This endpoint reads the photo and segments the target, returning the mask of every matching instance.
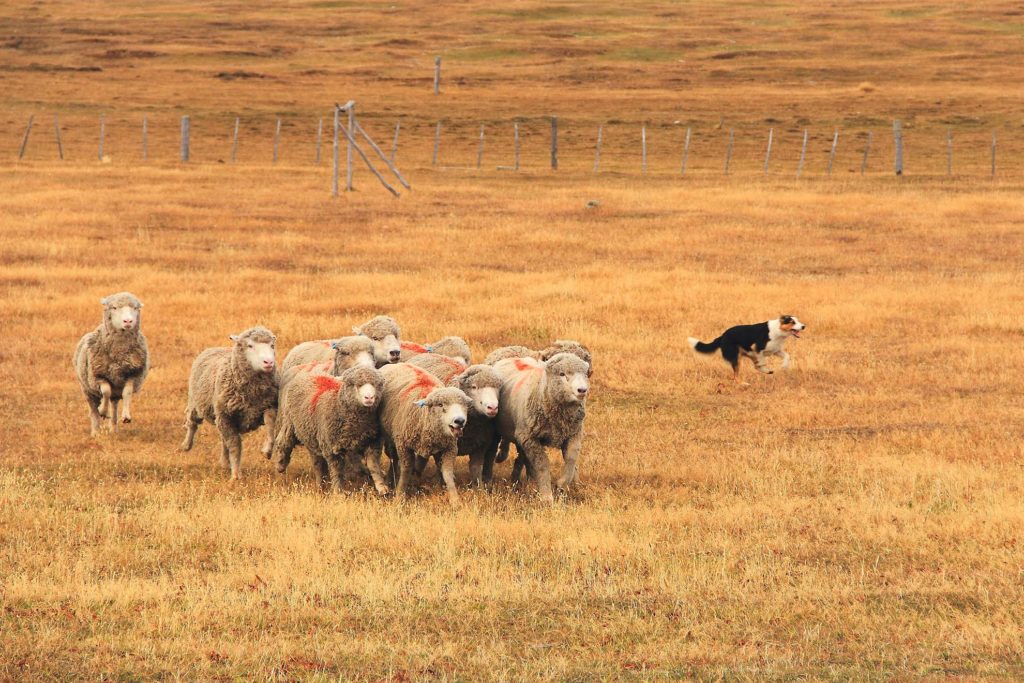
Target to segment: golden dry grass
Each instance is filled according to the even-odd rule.
[[[431,172],[428,125],[412,135],[405,166],[416,188],[396,202],[361,172],[354,195],[329,201],[327,171],[288,157],[274,170],[255,151],[234,169],[209,163],[224,151],[202,152],[187,169],[173,164],[172,96],[224,123],[241,103],[267,118],[290,102],[296,117],[313,115],[346,92],[366,103],[368,128],[415,110],[426,120],[445,109],[470,122],[519,101],[546,112],[556,100],[589,125],[601,119],[593,104],[615,96],[665,118],[677,107],[657,40],[723,39],[739,31],[759,55],[713,60],[731,73],[765,65],[798,82],[806,59],[771,53],[768,38],[789,44],[807,36],[806,57],[838,74],[847,97],[882,97],[873,115],[913,104],[924,122],[936,93],[988,110],[1018,111],[1020,73],[1002,59],[1020,49],[1009,5],[947,9],[910,3],[837,7],[796,15],[762,5],[665,5],[639,11],[593,2],[590,18],[529,4],[506,11],[473,1],[459,13],[409,3],[386,15],[344,3],[299,3],[278,14],[239,6],[116,4],[90,9],[16,2],[0,10],[12,38],[0,102],[13,121],[44,104],[80,107],[83,123],[120,97],[115,123],[157,109],[171,123],[154,133],[164,161],[144,167],[114,151],[114,164],[85,166],[93,131],[70,127],[68,149],[88,150],[62,166],[35,145],[30,162],[0,167],[0,431],[4,464],[0,470],[0,677],[7,679],[538,680],[1024,677],[1021,428],[1023,189],[1014,181],[871,178],[805,183],[735,179],[583,174],[590,157],[567,153],[568,173]],[[479,358],[494,346],[578,337],[594,350],[596,369],[578,490],[549,509],[501,481],[493,493],[466,491],[462,508],[453,512],[430,475],[413,503],[400,507],[355,488],[350,496],[321,496],[301,452],[285,478],[257,454],[258,433],[245,439],[243,483],[231,485],[216,466],[217,439],[206,425],[193,452],[178,453],[188,367],[195,352],[257,322],[278,332],[282,352],[298,341],[336,334],[380,311],[394,315],[412,340],[461,333]],[[121,435],[89,439],[87,413],[69,365],[76,339],[99,321],[99,297],[125,288],[142,298],[154,368]],[[684,340],[786,311],[810,324],[804,339],[789,344],[794,369],[735,388],[722,361],[693,358]],[[710,128],[727,105],[752,125],[790,99],[785,88],[703,72],[686,104]],[[439,103],[429,99],[429,56],[444,35],[466,76]],[[162,54],[98,72],[41,71],[30,64],[87,65],[97,52],[146,48]],[[952,89],[922,40],[942,55],[976,51],[956,65],[977,78]],[[598,53],[555,55],[567,24],[593,31]],[[841,97],[810,97],[792,113],[820,123],[847,109]],[[504,30],[512,52],[458,59],[455,50],[493,48]],[[224,81],[210,74],[243,67],[275,77]],[[892,40],[914,16],[916,31],[906,46]],[[576,68],[594,80],[567,85],[563,75]],[[825,36],[845,36],[849,50],[830,50]]]

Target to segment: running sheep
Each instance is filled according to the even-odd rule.
[[[367,339],[372,346],[374,363],[377,368],[390,363],[398,362],[401,351],[399,338],[400,332],[397,323],[389,316],[376,316],[362,325],[353,327],[353,334]],[[319,340],[300,343],[289,352],[281,366],[285,372],[296,365],[335,359],[335,350],[332,344],[337,344],[352,337],[344,337],[336,340]]]
[[[396,496],[400,499],[407,497],[410,482],[419,458],[426,460],[433,458],[440,461],[442,475],[450,502],[456,506],[459,500],[454,481],[454,462],[458,448],[458,440],[462,435],[466,425],[470,400],[460,389],[443,386],[439,379],[426,371],[406,363],[400,363],[380,369],[384,379],[383,401],[380,410],[381,437],[391,461],[391,473],[393,478],[397,468]]]
[[[370,455],[365,462],[378,492],[383,495],[389,493],[380,469],[379,448],[372,450],[367,447],[379,440],[378,412],[383,386],[383,377],[377,369],[358,366],[343,371],[338,377],[319,372],[299,373],[281,391],[277,423],[278,429],[274,446],[278,471],[284,473],[290,461],[292,451],[297,444],[305,445],[310,454],[322,486],[326,490],[332,482],[336,493],[343,489],[345,464],[363,454]]]
[[[558,353],[542,364],[524,359],[512,358],[501,360],[494,367],[503,378],[499,399],[501,407],[497,419],[499,436],[507,442],[515,443],[520,455],[516,463],[516,471],[523,463],[537,487],[540,498],[546,502],[553,502],[550,468],[546,447],[557,447],[563,452],[564,466],[555,486],[563,491],[575,480],[577,464],[582,444],[586,399],[589,393],[589,365],[573,353]]]
[[[282,363],[282,389],[297,372],[318,372],[339,376],[350,367],[361,366],[371,368],[375,367],[373,343],[368,337],[354,335],[331,341],[326,340],[302,343],[293,348]]]
[[[267,437],[261,450],[268,459],[271,454],[278,401],[279,379],[275,357],[276,338],[269,329],[258,326],[237,335],[230,335],[234,346],[209,348],[200,353],[193,363],[188,384],[188,404],[185,411],[186,434],[181,450],[188,451],[192,448],[199,425],[205,420],[216,425],[222,440],[221,465],[230,469],[231,479],[240,479],[242,435],[266,423]]]
[[[100,303],[103,307],[103,319],[98,327],[80,339],[74,352],[73,365],[90,412],[91,436],[97,436],[102,419],[109,419],[109,430],[117,432],[119,404],[123,401],[124,409],[120,419],[126,424],[132,421],[131,400],[134,393],[141,390],[149,369],[149,356],[147,342],[140,329],[142,302],[130,292],[120,292],[101,299]]]
[[[470,456],[470,479],[473,486],[492,481],[495,449],[498,440],[495,419],[499,411],[499,393],[503,380],[492,367],[480,364],[467,367],[458,359],[436,354],[423,354],[410,359],[409,364],[428,371],[448,386],[461,389],[469,398],[471,403],[466,425],[463,434],[458,441],[457,454]],[[425,461],[420,461],[417,474],[421,474]],[[440,473],[442,462],[438,460],[437,465]]]

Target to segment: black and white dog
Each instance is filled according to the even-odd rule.
[[[772,374],[766,363],[766,357],[774,355],[781,356],[783,370],[789,367],[790,357],[782,347],[789,336],[798,337],[807,326],[792,316],[784,315],[776,319],[761,323],[735,326],[728,329],[716,339],[708,344],[692,337],[688,338],[689,345],[696,351],[707,355],[719,349],[726,361],[732,366],[735,380],[739,381],[739,360],[741,355],[751,359],[758,371],[767,374]]]

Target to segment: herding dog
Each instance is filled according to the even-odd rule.
[[[732,366],[735,380],[739,382],[739,360],[741,355],[751,359],[758,371],[767,374],[772,374],[766,363],[766,356],[777,355],[782,357],[782,369],[789,368],[790,356],[782,349],[786,339],[791,336],[798,337],[800,332],[807,327],[794,316],[783,315],[776,319],[756,324],[738,325],[730,328],[712,342],[704,343],[693,337],[688,338],[689,345],[698,353],[709,354],[720,349],[724,359]]]

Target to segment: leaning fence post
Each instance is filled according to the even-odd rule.
[[[729,139],[726,154],[724,169],[724,174],[727,175],[729,174],[729,170],[731,158],[733,150],[734,140],[734,130],[730,128]]]
[[[484,124],[481,124],[480,129],[479,140],[479,144],[477,158],[477,169],[481,168],[484,150],[484,139],[485,131]]]
[[[239,117],[236,117],[234,125],[233,139],[230,158],[232,163],[236,162],[238,145],[239,133],[239,127],[240,121]]]
[[[765,158],[763,171],[765,175],[768,175],[770,159],[772,149],[773,137],[773,129],[770,129],[768,139]]]
[[[437,95],[439,94],[439,89],[441,74],[441,63],[442,59],[438,55],[435,59],[434,89],[434,94]]]
[[[322,133],[323,121],[320,117],[318,124],[317,132],[316,137],[316,145],[315,164],[319,166],[321,159],[321,149]]]
[[[894,120],[893,127],[894,132],[895,154],[895,173],[897,176],[901,176],[903,172],[903,152],[902,129],[901,122],[898,120]]]
[[[34,117],[33,113],[29,118],[21,146],[19,152],[19,160],[23,158],[26,149],[30,134],[33,125]]]
[[[691,134],[691,129],[692,128],[688,127],[686,133],[684,144],[684,148],[681,163],[681,176],[685,175],[688,157],[688,152],[690,144]]]
[[[356,130],[368,143],[373,150],[380,158],[388,169],[392,172],[402,185],[409,190],[411,187],[392,162],[390,162],[384,153],[363,128],[356,120],[355,126]]]
[[[808,130],[805,128],[798,165],[797,173],[796,175],[798,179],[801,177],[804,165],[808,141]]]
[[[947,134],[947,176],[952,176],[953,154],[953,136],[952,129],[948,129]]]
[[[181,126],[181,136],[180,157],[182,162],[186,162],[189,161],[190,149],[189,141],[190,131],[190,117],[186,115],[182,117]]]
[[[400,127],[400,121],[396,123],[394,137],[391,151],[390,156],[390,161],[394,164],[397,152],[398,146],[399,135]]]
[[[99,144],[98,145],[98,157],[101,162],[104,156],[104,148],[105,126],[105,114],[101,114],[100,119]]]
[[[641,171],[645,174],[647,170],[647,147],[646,126],[642,126],[641,136],[642,148],[642,156]]]
[[[520,138],[518,121],[514,125],[514,171],[520,171]]]
[[[996,176],[996,154],[997,144],[996,131],[993,131],[992,135],[991,150],[991,177],[994,179]]]
[[[556,116],[551,116],[551,168],[556,171],[558,167],[558,160],[557,156],[558,148],[558,136],[557,125],[558,121]]]
[[[333,131],[333,163],[332,186],[332,196],[337,197],[339,193],[339,124],[340,109],[336,105],[334,110]],[[236,120],[236,130],[237,128],[237,118]]]
[[[272,164],[276,164],[278,159],[279,145],[280,134],[281,128],[281,119],[277,118],[274,138],[273,145],[272,160]]]
[[[603,133],[603,125],[599,125],[595,147],[595,156],[593,168],[593,172],[597,173],[599,171],[601,152]]]
[[[54,117],[54,123],[55,135],[59,158],[62,162],[64,159],[64,155],[61,136],[61,132],[59,124],[58,116],[56,114]]]
[[[830,153],[827,172],[827,175],[831,176],[834,161],[836,153],[838,137],[838,130],[835,130]]]
[[[436,166],[438,160],[440,140],[442,124],[439,120],[436,125],[435,132],[434,145],[431,164],[432,166]]]
[[[354,172],[353,151],[355,144],[354,138],[346,132],[347,144],[347,161],[346,184],[346,191],[349,192],[353,191],[353,176]],[[348,115],[348,129],[354,136],[355,122],[355,102],[351,101],[346,104]]]
[[[872,142],[873,135],[873,131],[868,131],[868,134],[864,151],[860,173],[864,176],[867,165]]]
[[[142,125],[142,157],[143,161],[148,161],[148,116],[144,115]]]

